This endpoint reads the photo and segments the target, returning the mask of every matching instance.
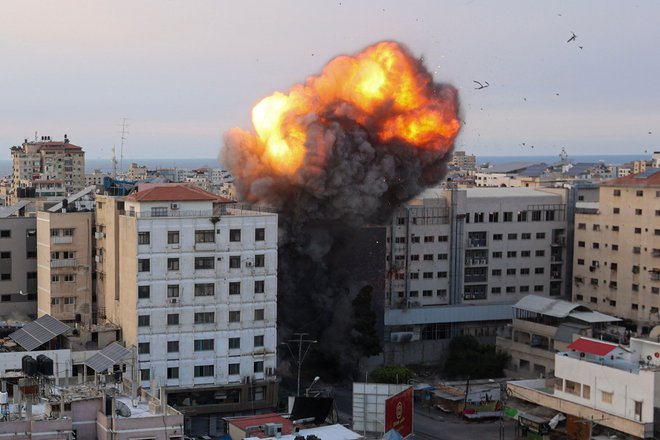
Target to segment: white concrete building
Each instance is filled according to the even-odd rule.
[[[565,189],[499,188],[473,188],[464,190],[429,189],[396,211],[388,231],[388,276],[385,318],[386,361],[411,363],[442,359],[444,348],[453,335],[467,334],[488,338],[493,344],[497,330],[513,318],[511,304],[531,293],[542,296],[563,297],[565,290],[565,271],[567,226],[566,193]]]
[[[549,387],[546,381],[531,380],[510,382],[507,386],[512,396],[549,408],[560,411],[570,417],[574,417],[592,426],[596,424],[640,438],[654,438],[654,413],[658,411],[660,392],[660,343],[641,339],[632,338],[629,347],[587,338],[580,338],[569,345],[567,351],[556,353],[555,358],[555,374],[554,387]]]
[[[98,314],[121,326],[126,345],[137,345],[143,387],[148,387],[152,379],[165,382],[170,402],[185,412],[188,408],[199,413],[206,404],[210,412],[231,411],[272,406],[278,386],[273,379],[276,362],[277,240],[277,214],[233,209],[228,200],[188,184],[146,184],[138,186],[138,192],[123,198],[101,196],[97,197],[97,261],[99,302],[105,306]]]

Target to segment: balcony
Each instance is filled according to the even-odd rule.
[[[465,261],[465,266],[484,266],[488,265],[488,259],[484,257],[485,258],[466,258]]]
[[[77,266],[77,260],[75,259],[60,259],[56,260],[51,260],[50,265],[51,268],[75,267]]]
[[[73,243],[73,237],[71,236],[53,236],[52,239],[52,243],[55,244],[69,244]]]
[[[467,283],[482,283],[487,282],[488,278],[486,274],[481,274],[479,275],[466,275],[464,278],[464,282]]]
[[[483,239],[468,239],[467,248],[473,248],[486,247],[487,245],[487,240]]]

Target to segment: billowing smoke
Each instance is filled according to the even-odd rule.
[[[253,110],[254,133],[234,128],[227,133],[219,161],[234,174],[238,200],[273,206],[279,213],[280,240],[279,245],[278,317],[280,338],[285,340],[293,332],[305,332],[319,340],[324,351],[334,352],[348,363],[354,361],[356,351],[350,345],[351,319],[351,301],[357,287],[350,284],[352,275],[344,257],[368,224],[383,224],[397,206],[443,178],[455,138],[459,130],[457,91],[452,86],[435,83],[421,61],[414,59],[406,49],[394,42],[381,42],[354,56],[339,56],[326,65],[321,75],[308,78],[304,84],[294,86],[288,94],[277,93],[261,101]]]

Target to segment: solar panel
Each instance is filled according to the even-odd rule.
[[[122,360],[131,353],[131,352],[114,341],[113,343],[109,345],[84,362],[84,364],[95,370],[97,372],[101,372],[105,371]]]
[[[69,326],[56,319],[49,315],[45,315],[25,325],[24,327],[9,335],[9,337],[28,351],[32,350],[51,340],[57,336],[71,330]]]

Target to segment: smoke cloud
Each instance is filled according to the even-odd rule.
[[[384,42],[370,47],[354,57],[341,56],[330,62],[321,75],[308,78],[305,84],[296,86],[286,95],[277,93],[258,104],[253,113],[256,134],[236,128],[226,133],[219,161],[234,174],[238,200],[273,206],[279,213],[278,317],[280,338],[286,339],[294,332],[305,332],[318,339],[324,351],[333,351],[347,364],[352,364],[357,354],[349,342],[352,323],[351,299],[361,286],[350,285],[353,275],[344,257],[361,235],[365,226],[385,223],[395,208],[443,178],[455,137],[459,131],[457,90],[450,85],[435,83],[423,64],[398,43]]]

